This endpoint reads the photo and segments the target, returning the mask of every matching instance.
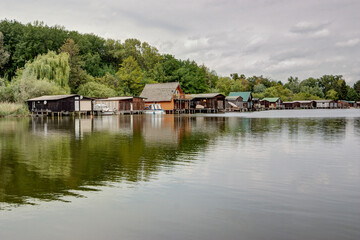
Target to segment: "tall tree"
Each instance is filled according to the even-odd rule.
[[[1,31],[0,34],[0,76],[2,72],[1,69],[2,71],[2,66],[4,66],[8,61],[10,56],[6,49],[4,47],[3,37],[3,33]]]
[[[63,53],[67,53],[69,56],[68,60],[70,68],[69,81],[69,85],[72,93],[77,93],[79,86],[86,83],[87,75],[86,73],[81,67],[82,62],[81,62],[79,54],[79,48],[77,44],[76,45],[73,39],[66,39],[65,43],[60,47],[59,52]]]
[[[143,86],[142,84],[143,74],[137,62],[134,57],[130,56],[128,58],[123,61],[120,68],[116,74],[119,79],[121,88],[124,93],[134,95],[139,95],[141,91]]]

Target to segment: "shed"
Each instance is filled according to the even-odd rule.
[[[225,98],[226,104],[226,109],[239,109],[244,108],[244,103],[246,108],[247,107],[247,103],[242,100],[244,99],[240,96],[228,96]]]
[[[315,100],[315,104],[316,108],[337,108],[337,103],[333,100]]]
[[[269,108],[281,108],[282,102],[282,101],[279,97],[275,97],[273,98],[266,98],[262,99],[262,101],[266,101],[269,102]]]
[[[297,101],[293,101],[294,105],[294,107],[303,108],[315,108],[316,106],[316,102],[312,100],[295,100]]]
[[[190,94],[186,95],[186,99],[190,99],[190,108],[193,109],[197,109],[202,108],[200,109],[219,110],[224,110],[225,108],[225,97],[223,94],[217,93],[208,93],[204,94]]]
[[[56,112],[54,113],[63,112],[92,112],[92,105],[93,99],[88,97],[84,97],[77,94],[73,94],[71,95],[50,95],[29,99],[27,101],[28,107],[31,112]]]
[[[242,100],[247,103],[246,108],[251,109],[253,107],[253,103],[252,101],[253,97],[251,92],[231,92],[230,91],[229,96],[240,96],[244,99]]]
[[[108,108],[117,112],[127,112],[132,113],[130,112],[137,111],[135,112],[141,111],[145,109],[145,103],[144,98],[140,97],[124,96],[126,97],[113,97],[98,99],[95,100],[95,104],[103,104],[107,105]]]

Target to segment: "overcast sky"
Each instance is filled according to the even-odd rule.
[[[159,49],[161,53],[169,53],[181,59],[191,59],[200,64],[204,64],[222,76],[227,76],[232,73],[242,73],[247,76],[261,75],[285,82],[289,76],[297,76],[301,79],[321,76],[325,74],[342,74],[350,85],[360,78],[360,0],[298,0],[294,1],[286,0],[167,0],[104,0],[100,1],[90,0],[36,0],[30,1],[22,0],[0,0],[0,19],[15,19],[24,23],[40,20],[49,25],[61,25],[70,30],[76,30],[83,33],[93,33],[102,37],[118,39],[123,41],[128,38],[136,38],[149,43]]]

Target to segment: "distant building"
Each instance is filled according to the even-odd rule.
[[[318,108],[337,108],[337,103],[333,100],[315,100],[315,107]]]
[[[225,110],[225,97],[223,94],[217,93],[207,93],[205,94],[188,94],[187,93],[186,98],[190,100],[190,109],[201,109],[208,110],[216,112],[218,111]]]
[[[146,84],[140,96],[145,99],[145,105],[156,104],[161,104],[161,107],[166,111],[172,111],[184,109],[189,109],[189,100],[185,99],[185,95],[182,90],[178,82],[171,82],[169,83]]]
[[[244,108],[244,103],[246,106],[247,109],[247,103],[242,100],[244,99],[240,96],[228,96],[225,98],[226,104],[226,109],[231,110],[242,110],[240,109]]]
[[[95,104],[105,104],[109,109],[118,113],[138,113],[145,109],[145,99],[141,97],[133,97],[129,96],[131,97],[113,97],[98,99],[95,100]]]
[[[229,95],[229,97],[239,96],[242,97],[243,101],[243,102],[240,107],[243,108],[252,109],[253,107],[253,101],[252,103],[253,97],[251,92],[230,92]]]
[[[265,106],[265,109],[266,108],[281,108],[282,106],[282,100],[278,97],[274,97],[276,98],[265,98],[260,101],[263,102]],[[269,106],[267,107],[266,106],[267,104]]]
[[[50,95],[29,99],[27,101],[28,107],[30,111],[34,113],[37,112],[42,112],[42,113],[46,112],[50,113],[52,112],[56,113],[65,112],[90,112],[93,110],[92,105],[93,99],[88,97],[84,97],[77,94],[70,95]]]

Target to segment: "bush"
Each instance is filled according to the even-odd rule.
[[[29,112],[28,108],[25,104],[15,103],[4,102],[0,102],[0,117],[13,116],[25,116],[29,114]]]

